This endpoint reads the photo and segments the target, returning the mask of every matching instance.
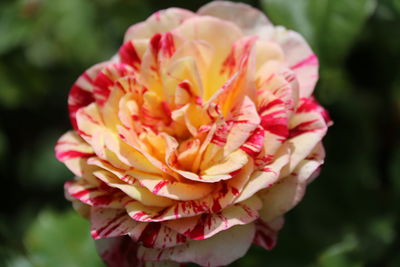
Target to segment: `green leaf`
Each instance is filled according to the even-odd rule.
[[[0,55],[7,53],[10,50],[24,43],[25,40],[29,33],[31,25],[28,22],[26,18],[24,13],[20,11],[20,6],[18,1],[12,1],[14,2],[3,4],[0,7]]]
[[[262,6],[273,23],[286,26],[286,27],[302,33],[317,53],[323,63],[335,64],[340,62],[344,57],[355,40],[366,20],[373,11],[376,5],[376,0],[336,0],[332,1],[326,0],[261,0]]]
[[[36,220],[31,226],[26,235],[24,241],[28,253],[28,257],[34,266],[47,267],[51,267],[56,266],[60,267],[79,266],[104,266],[98,256],[95,248],[94,243],[89,234],[89,224],[75,212],[71,210],[64,213],[59,213],[49,210],[45,210],[40,213]]]
[[[352,233],[348,233],[348,234],[344,236],[343,240],[331,246],[323,252],[319,258],[318,262],[318,266],[325,267],[348,266],[356,267],[363,266],[362,264],[353,260],[352,259],[349,254],[357,249],[358,245],[358,241],[356,237]]]
[[[34,266],[32,264],[23,254],[4,245],[5,246],[0,246],[0,266],[13,267],[30,267]]]
[[[14,108],[18,107],[21,102],[21,94],[20,90],[17,85],[13,82],[7,74],[7,71],[5,66],[1,64],[0,65],[0,105],[4,106],[6,108]],[[1,49],[1,43],[0,45],[0,51]],[[0,30],[0,35],[1,33],[1,28]],[[0,53],[1,55],[1,50]]]

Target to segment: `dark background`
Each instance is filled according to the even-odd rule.
[[[232,266],[385,266],[400,266],[400,149],[399,136],[400,114],[400,0],[262,0],[246,2],[265,11],[273,22],[301,32],[319,56],[321,64],[319,83],[315,93],[317,98],[329,111],[335,123],[325,139],[327,154],[326,163],[320,176],[309,188],[305,198],[298,207],[289,213],[276,248],[270,253],[254,246],[247,255]],[[67,112],[67,97],[69,88],[77,77],[89,66],[109,58],[116,52],[129,25],[143,20],[156,10],[174,6],[195,10],[208,1],[180,0],[155,0],[149,1],[129,0],[33,0],[13,1],[1,0],[0,5],[0,223],[0,266],[102,266],[89,236],[88,223],[74,212],[63,196],[63,183],[73,175],[54,159],[53,147],[58,137],[70,128]]]

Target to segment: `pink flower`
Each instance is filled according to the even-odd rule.
[[[261,12],[247,5],[216,1],[206,5],[196,13],[181,9],[173,8],[157,12],[148,19],[129,28],[118,54],[109,61],[95,65],[80,76],[71,90],[68,101],[71,120],[75,130],[64,134],[56,145],[56,155],[77,177],[65,184],[66,194],[79,212],[90,220],[92,237],[97,240],[101,257],[111,266],[138,266],[147,262],[167,264],[193,262],[203,266],[217,266],[226,265],[243,256],[253,242],[269,250],[275,246],[278,232],[283,224],[283,215],[300,201],[307,185],[316,176],[324,158],[324,151],[321,141],[330,123],[327,113],[311,96],[318,78],[318,59],[299,33],[273,26]]]

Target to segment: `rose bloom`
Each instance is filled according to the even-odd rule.
[[[191,262],[204,266],[217,266],[226,265],[243,256],[253,243],[270,250],[275,246],[278,232],[283,224],[283,215],[302,199],[306,187],[317,175],[325,156],[321,141],[331,123],[326,111],[311,96],[318,78],[318,59],[304,39],[297,33],[278,26],[273,26],[262,12],[244,4],[217,1],[205,5],[196,13],[183,9],[173,8],[157,12],[143,22],[131,26],[126,33],[123,45],[111,60],[93,66],[79,77],[70,92],[68,101],[70,116],[74,130],[62,135],[56,146],[56,157],[72,171],[77,178],[65,184],[65,192],[77,211],[91,221],[91,236],[96,240],[100,255],[109,266],[163,266]]]

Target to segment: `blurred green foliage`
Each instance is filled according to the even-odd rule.
[[[321,78],[316,91],[317,98],[328,108],[335,123],[326,138],[327,160],[320,177],[310,186],[303,202],[287,216],[287,221],[276,248],[271,253],[254,246],[248,255],[231,265],[251,267],[264,265],[282,267],[298,266],[323,267],[350,266],[400,266],[400,139],[400,0],[255,0],[246,2],[264,10],[272,21],[302,33],[319,56],[321,63]],[[80,73],[93,64],[111,57],[117,50],[129,25],[143,20],[156,10],[173,6],[195,10],[208,1],[180,0],[150,1],[128,0],[1,0],[0,5],[0,169],[3,191],[0,195],[2,206],[0,213],[0,266],[102,266],[89,235],[88,224],[70,209],[70,204],[63,197],[63,182],[71,178],[71,174],[53,158],[53,146],[60,135],[70,128],[67,113],[66,100],[69,88]]]

